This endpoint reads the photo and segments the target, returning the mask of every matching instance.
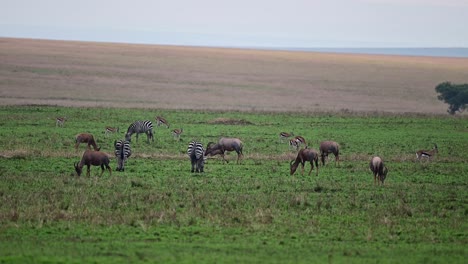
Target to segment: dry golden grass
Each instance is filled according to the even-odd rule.
[[[0,105],[43,104],[68,106],[137,107],[167,109],[193,109],[259,111],[340,111],[344,109],[352,111],[381,111],[399,113],[409,112],[418,113],[445,113],[448,106],[437,100],[434,87],[441,82],[468,83],[468,59],[447,58],[336,54],[304,52],[273,51],[168,46],[79,42],[0,38]]]

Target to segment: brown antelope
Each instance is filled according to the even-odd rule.
[[[433,156],[434,156],[438,153],[438,149],[437,144],[434,143],[434,148],[431,150],[420,150],[416,152],[416,156],[418,160],[421,160],[421,158],[426,158],[430,160],[431,160]]]
[[[94,150],[98,151],[101,149],[99,148],[98,148],[96,143],[92,134],[86,133],[80,133],[75,136],[76,145],[75,143],[75,149],[78,149],[78,146],[82,143],[87,143],[87,146],[89,150],[91,145],[92,147],[93,145]]]
[[[318,176],[318,169],[319,171],[318,164],[318,156],[319,156],[317,151],[313,149],[305,148],[307,149],[301,149],[298,153],[296,159],[291,161],[290,164],[290,175],[293,175],[297,169],[300,163],[302,167],[302,176],[304,173],[304,167],[306,162],[309,161],[311,165],[311,168],[308,174],[310,176],[311,173],[314,167],[313,163],[315,162],[315,165],[317,169],[316,172],[316,176]]]
[[[162,125],[166,126],[166,128],[169,128],[169,124],[166,119],[160,116],[158,116],[154,119],[156,119],[157,125],[158,127]]]
[[[383,185],[387,175],[388,171],[387,166],[386,168],[383,161],[381,158],[376,156],[371,159],[369,166],[374,176],[374,185],[375,185],[377,181],[381,184]]]
[[[176,129],[172,130],[172,134],[175,140],[181,141],[180,140],[180,136],[183,132],[183,128],[179,129]]]
[[[279,135],[279,141],[280,143],[284,143],[285,138],[286,139],[288,139],[293,136],[294,136],[293,132],[289,133],[285,132],[281,132]]]
[[[324,141],[320,143],[320,145],[319,149],[320,153],[323,167],[325,164],[325,157],[329,157],[328,156],[329,153],[333,153],[335,157],[335,167],[338,163],[339,166],[339,149],[340,147],[338,143],[333,141]]]
[[[81,160],[80,163],[74,163],[74,166],[76,171],[79,177],[81,175],[83,167],[86,165],[87,167],[87,175],[89,178],[90,174],[90,169],[91,165],[96,166],[101,166],[102,170],[100,176],[102,176],[106,167],[109,171],[109,175],[111,176],[111,169],[109,165],[110,161],[108,155],[105,153],[99,151],[87,150],[86,150],[83,155]]]
[[[305,145],[303,146],[307,147],[307,144],[305,140],[302,136],[295,136],[294,138],[289,141],[290,148],[297,150],[299,149],[301,145]]]
[[[59,127],[63,127],[66,120],[66,117],[57,117],[56,120],[56,128],[57,126]]]
[[[118,128],[112,127],[107,127],[109,126],[105,127],[105,135],[108,136],[108,134],[113,133],[117,133],[119,132],[119,128],[117,127]]]
[[[242,150],[243,148],[243,144],[241,140],[237,138],[221,138],[218,142],[217,144],[216,144],[212,142],[208,143],[207,148],[205,152],[205,156],[208,156],[221,155],[222,159],[228,163],[228,160],[226,160],[224,155],[226,151],[234,151],[238,154],[237,161],[237,165],[243,156]]]

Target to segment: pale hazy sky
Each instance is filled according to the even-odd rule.
[[[468,47],[468,0],[286,0],[233,0],[229,1],[217,0],[78,0],[2,0],[0,11],[0,37],[14,37],[119,42],[188,45],[269,47]]]

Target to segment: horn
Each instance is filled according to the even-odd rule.
[[[77,168],[78,166],[77,167],[77,162],[74,162],[74,167]]]
[[[294,161],[296,160],[291,160],[290,162],[290,166],[292,166]]]

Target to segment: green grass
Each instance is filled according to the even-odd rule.
[[[223,262],[306,263],[314,262],[343,263],[463,263],[467,257],[468,227],[467,179],[468,119],[434,116],[330,114],[262,114],[258,113],[76,108],[27,106],[0,108],[0,143],[2,147],[0,162],[0,262],[72,262],[160,262],[164,263]],[[171,129],[155,127],[155,143],[146,144],[146,137],[141,135],[139,141],[132,139],[133,156],[128,161],[125,172],[106,172],[99,178],[100,168],[94,167],[90,177],[76,177],[73,167],[85,148],[74,150],[74,135],[83,132],[93,133],[102,150],[111,154],[114,140],[123,138],[127,127],[135,120],[154,120],[156,115],[163,115],[171,124]],[[318,149],[318,141],[335,140],[343,147],[340,167],[335,167],[331,157],[327,166],[320,166],[319,176],[296,173],[289,176],[289,162],[296,154],[284,143],[278,144],[278,135],[281,130],[305,137],[311,147]],[[224,165],[219,158],[208,159],[203,174],[190,174],[190,163],[185,153],[189,141],[196,138],[206,144],[222,136],[234,136],[243,139],[245,157],[241,165],[235,164],[236,154],[231,152],[227,157],[231,162]],[[367,164],[373,155],[380,155],[386,161],[389,171],[385,186],[375,186]],[[438,144],[440,155],[431,162],[415,162],[415,150],[422,148],[431,149],[434,142]],[[184,128],[181,142],[176,142],[169,133],[172,128]],[[103,133],[105,126],[120,127],[120,134],[105,137]],[[64,129],[55,127],[56,116],[67,116]],[[242,121],[243,125],[216,124],[220,120]],[[115,170],[116,162],[113,157],[111,167]]]

